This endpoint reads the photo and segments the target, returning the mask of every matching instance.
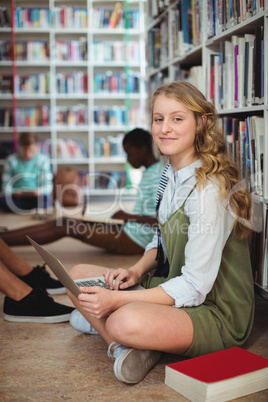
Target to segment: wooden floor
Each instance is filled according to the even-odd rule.
[[[175,401],[187,400],[164,384],[164,372],[166,364],[179,360],[179,356],[163,354],[160,362],[147,376],[143,381],[138,384],[130,386],[117,381],[113,372],[113,362],[107,355],[107,347],[99,335],[86,335],[78,332],[68,323],[56,324],[9,323],[3,320],[2,308],[4,296],[0,293],[0,401],[58,401],[62,400],[79,401],[154,401],[162,400]],[[46,247],[60,258],[68,269],[75,264],[85,262],[114,267],[129,267],[138,257],[114,256],[75,240],[64,238]],[[268,358],[268,302],[256,294],[256,311],[254,327],[250,336],[244,347],[255,353]],[[1,226],[5,225],[13,228],[36,222],[29,217],[16,216],[11,214],[0,214]],[[31,246],[12,248],[16,253],[33,265],[41,263],[40,259]],[[268,401],[268,390],[238,399],[242,401]],[[56,296],[57,301],[71,305],[67,295]]]

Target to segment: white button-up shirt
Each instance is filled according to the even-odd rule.
[[[166,293],[174,299],[176,307],[187,307],[199,305],[203,303],[207,295],[211,290],[217,276],[221,261],[223,249],[232,229],[234,218],[233,214],[225,207],[227,203],[220,199],[217,181],[209,180],[203,188],[199,189],[196,187],[184,205],[185,212],[189,219],[189,225],[186,229],[188,233],[188,241],[185,248],[185,264],[182,268],[182,274],[160,285]],[[168,179],[168,183],[161,202],[158,216],[160,223],[164,223],[174,212],[180,208],[196,183],[195,168],[202,164],[199,160],[175,173],[171,165],[166,173]],[[157,247],[157,235],[155,235],[152,241],[146,248],[145,252],[153,248]]]

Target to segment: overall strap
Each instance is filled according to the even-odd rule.
[[[181,207],[181,208],[184,207],[184,206],[186,202],[193,192],[197,186],[197,183],[196,183],[191,190],[184,201]]]
[[[157,235],[158,239],[157,246],[157,250],[156,261],[158,261],[158,265],[154,274],[156,276],[160,276],[167,277],[169,273],[169,269],[170,269],[168,260],[165,258],[163,248],[161,242],[161,234],[158,222],[157,223]],[[159,191],[158,203],[157,201],[156,211],[158,212],[163,196],[164,191],[166,187],[168,181],[166,177],[165,178],[165,186],[162,185],[161,190],[161,194]],[[184,206],[186,202],[193,192],[197,186],[197,182],[191,190],[185,199],[181,207],[179,208],[184,208]]]

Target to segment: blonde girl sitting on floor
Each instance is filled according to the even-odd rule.
[[[87,321],[89,328],[94,328],[109,345],[108,354],[115,359],[114,371],[118,380],[128,383],[136,383],[143,379],[148,372],[159,360],[162,351],[192,357],[243,344],[252,329],[254,309],[254,295],[250,259],[247,240],[251,210],[250,195],[238,186],[239,177],[237,169],[228,155],[225,140],[216,126],[217,117],[214,108],[195,87],[185,82],[173,82],[157,89],[152,100],[152,132],[154,141],[162,154],[168,156],[170,162],[164,170],[160,183],[158,195],[158,217],[159,231],[148,245],[142,258],[128,269],[119,268],[114,270],[92,265],[77,265],[71,271],[72,278],[79,278],[103,275],[111,290],[98,287],[84,288],[78,299],[69,294],[76,307]],[[146,289],[133,291],[127,289],[138,283]]]

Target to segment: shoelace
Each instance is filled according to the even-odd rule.
[[[44,274],[49,275],[49,274],[46,270],[46,263],[42,264],[44,265],[37,265],[33,268],[36,269],[40,269]]]
[[[118,342],[113,342],[109,345],[108,349],[107,354],[110,358],[115,360],[118,355],[123,351],[130,348],[127,347],[122,345],[117,343]]]
[[[40,304],[42,305],[44,302],[52,304],[54,304],[54,301],[51,295],[49,295],[45,289],[43,289],[39,288],[37,293],[34,293],[32,296],[31,302],[33,303]]]

